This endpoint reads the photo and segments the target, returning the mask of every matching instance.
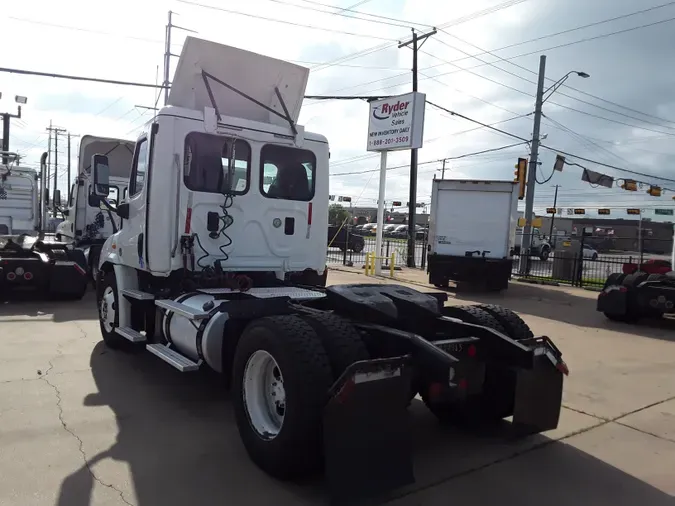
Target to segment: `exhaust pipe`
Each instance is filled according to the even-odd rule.
[[[47,207],[45,200],[45,196],[48,195],[47,186],[47,163],[48,153],[43,151],[40,161],[40,167],[41,171],[40,176],[41,180],[39,200],[40,204],[39,233],[41,240],[44,236],[47,218],[46,220]]]

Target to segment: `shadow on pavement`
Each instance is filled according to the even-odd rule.
[[[51,320],[56,323],[78,320],[98,320],[98,314],[94,290],[90,288],[81,300],[53,300],[42,298],[38,298],[33,294],[28,292],[20,293],[13,293],[11,299],[0,297],[0,317],[9,317],[11,321],[20,321],[20,317],[27,317],[26,321],[39,316],[52,316]]]
[[[635,324],[628,324],[610,321],[601,313],[596,310],[597,292],[586,292],[582,295],[577,295],[570,293],[573,289],[568,290],[545,286],[522,283],[512,282],[507,290],[499,293],[483,293],[449,289],[450,300],[460,301],[464,300],[473,302],[499,304],[520,313],[579,326],[634,334],[638,336],[669,341],[675,341],[675,320],[666,318],[660,319],[644,319]]]
[[[91,355],[91,367],[98,391],[87,395],[83,403],[88,406],[109,406],[115,414],[118,438],[111,448],[92,450],[92,442],[86,435],[82,437],[89,464],[80,468],[62,482],[57,506],[89,506],[95,479],[90,472],[90,467],[101,482],[113,485],[127,503],[138,506],[229,505],[271,505],[328,504],[321,480],[302,484],[281,483],[267,476],[251,463],[239,439],[227,395],[217,381],[207,375],[180,374],[150,355],[112,352],[99,343]],[[412,489],[398,491],[404,498],[391,497],[395,505],[448,504],[448,497],[462,497],[462,504],[503,504],[505,498],[523,506],[547,504],[611,504],[627,504],[672,505],[672,498],[591,456],[540,435],[518,440],[505,437],[506,423],[494,433],[477,435],[442,428],[419,401],[411,406],[417,483]],[[129,468],[131,483],[127,485],[124,474],[103,471],[104,460],[123,462],[122,469]],[[443,493],[435,500],[434,493],[442,489]]]

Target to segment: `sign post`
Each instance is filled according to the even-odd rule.
[[[369,114],[367,151],[380,152],[380,175],[376,232],[375,275],[381,275],[382,240],[383,234],[387,155],[388,151],[415,149],[421,148],[423,143],[423,133],[426,96],[422,93],[415,92],[370,102]]]

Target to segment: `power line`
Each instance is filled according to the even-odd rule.
[[[44,72],[28,70],[9,68],[0,67],[0,72],[5,73],[9,73],[33,76],[57,78],[61,79],[100,83],[149,88],[165,88],[161,85],[117,80],[79,76]]]
[[[623,172],[646,177],[675,183],[675,179],[672,179],[655,175],[632,170],[601,162],[563,151],[559,149],[542,144],[540,144],[541,147],[560,154],[591,163]]]
[[[461,159],[464,158],[508,149],[525,144],[524,142],[516,143],[495,148],[491,148],[484,150],[462,154],[461,155],[446,157],[439,159],[422,162],[419,162],[418,165],[426,165],[436,163],[440,163],[444,161]],[[375,169],[369,169],[361,171],[357,171],[341,173],[330,174],[331,177],[335,176],[356,175],[379,171],[381,169],[377,168]],[[386,168],[387,171],[396,169],[409,168],[410,164],[406,164]]]
[[[460,58],[451,61],[451,63],[455,63],[473,58],[475,56],[492,53],[532,42],[554,37],[559,35],[610,22],[640,14],[653,10],[669,6],[675,4],[675,1],[662,5],[593,23],[576,27],[562,31],[504,46],[473,55]],[[665,20],[604,34],[588,38],[585,38],[546,48],[519,54],[515,56],[501,59],[507,61],[542,52],[569,46],[585,42],[615,35],[675,20],[675,18],[670,18]],[[366,83],[336,90],[337,92],[355,88],[366,85],[389,80],[409,75],[405,72]],[[442,73],[433,77],[437,78],[466,70],[472,70],[488,64],[482,63],[469,68]],[[447,64],[446,62],[421,69],[423,71],[433,69]],[[452,23],[438,26],[437,29],[442,30],[452,26]],[[395,85],[379,89],[387,89],[400,85]]]
[[[486,61],[461,49],[451,45],[440,39],[434,39],[439,43],[479,61],[496,69],[536,86],[536,82],[498,66],[493,62]],[[671,127],[619,112],[558,91],[557,94],[580,102],[605,111],[639,121],[670,129],[675,130],[675,127]],[[447,30],[441,29],[441,32],[461,42],[471,46],[519,69],[523,70],[536,76],[537,72],[501,57],[497,55],[492,51],[486,50],[466,40],[449,33]],[[592,95],[586,94],[592,97],[619,107],[623,106]],[[471,71],[472,74],[482,78],[486,77]],[[670,122],[662,118],[654,117],[662,122]],[[439,60],[446,61],[436,56],[426,53]],[[640,111],[632,110],[639,114],[649,115]],[[546,78],[548,81],[557,82],[551,78]],[[453,63],[447,62],[456,67],[461,68]],[[575,91],[583,92],[574,88]],[[565,86],[572,90],[569,86]]]
[[[304,24],[291,21],[272,18],[223,8],[196,2],[189,0],[176,0],[180,3],[223,12],[230,14],[276,23],[305,28],[309,29],[335,33],[371,39],[387,41],[394,41],[394,39],[379,37],[374,35],[350,32],[335,29]]]

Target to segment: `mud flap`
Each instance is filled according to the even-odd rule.
[[[394,489],[414,483],[410,422],[407,408],[411,381],[411,370],[408,366],[409,357],[390,358],[358,362],[349,367],[331,388],[330,398],[324,410],[324,451],[326,467],[326,479],[333,505],[351,504],[369,498],[382,495]]]
[[[628,313],[629,303],[628,290],[620,286],[612,286],[607,288],[606,288],[599,294],[596,307],[597,311],[614,315],[624,315]]]
[[[545,353],[534,357],[534,363],[532,369],[522,369],[518,371],[517,376],[513,423],[517,431],[522,434],[532,434],[554,429],[558,426],[562,402],[563,384],[563,373],[554,365]]]

